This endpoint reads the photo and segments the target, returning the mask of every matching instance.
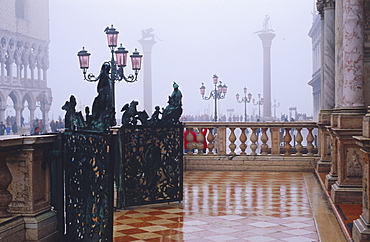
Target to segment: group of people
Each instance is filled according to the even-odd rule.
[[[18,127],[15,121],[14,123],[10,125],[5,125],[1,120],[0,122],[0,135],[6,135],[4,134],[10,135],[11,133],[16,134],[17,134],[18,130]]]

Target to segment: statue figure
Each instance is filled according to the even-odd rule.
[[[133,100],[132,102],[131,100],[130,106],[128,103],[123,106],[121,110],[122,113],[123,111],[122,118],[122,124],[126,124],[137,125],[137,124],[138,119],[141,123],[142,124],[147,124],[147,120],[149,116],[147,115],[146,111],[142,111],[138,112],[137,109],[137,105],[140,103],[137,101]]]
[[[264,30],[268,30],[269,29],[269,25],[270,17],[267,15],[265,15],[265,18],[263,22],[263,28]]]
[[[66,101],[64,105],[63,104],[62,109],[66,111],[65,120],[65,128],[71,130],[76,130],[74,129],[79,128],[83,129],[86,125],[86,123],[85,123],[81,112],[76,112],[75,108],[77,104],[76,99],[73,94],[72,96],[71,94],[69,101]]]
[[[115,112],[112,100],[111,88],[109,74],[110,66],[107,62],[102,65],[100,74],[98,78],[99,80],[97,87],[98,96],[94,100],[92,108],[92,116],[91,114],[92,128],[99,130],[104,130],[108,129],[111,125],[115,125],[115,120],[114,118]]]
[[[160,107],[158,106],[157,106],[156,105],[155,110],[152,115],[150,119],[148,120],[149,124],[155,125],[160,123],[161,122],[161,118],[160,120],[159,116],[161,114],[163,113],[160,111]]]
[[[142,39],[140,40],[143,40],[151,38],[151,40],[155,40],[155,38],[156,38],[161,41],[163,41],[157,37],[159,36],[157,36],[153,33],[151,33],[155,30],[152,28],[150,28],[148,29],[140,31],[142,32]]]
[[[174,81],[173,86],[174,89],[171,95],[168,100],[168,104],[166,108],[164,109],[163,114],[163,118],[162,118],[165,124],[174,124],[179,122],[180,117],[182,113],[182,94],[180,90],[179,89],[179,85],[175,82]]]

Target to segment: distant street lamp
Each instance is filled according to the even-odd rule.
[[[239,101],[240,95],[238,94],[236,94],[236,99],[238,103],[243,103],[244,101],[244,121],[247,122],[247,103],[250,103],[251,102],[252,94],[250,93],[247,94],[247,89],[245,86],[243,90],[244,92],[244,97],[240,100]]]
[[[227,86],[220,81],[218,81],[218,76],[215,74],[213,77],[214,90],[211,91],[209,97],[205,97],[205,91],[206,87],[205,87],[203,82],[202,85],[200,88],[200,93],[202,97],[204,100],[208,100],[212,98],[215,100],[215,106],[214,121],[216,122],[218,121],[217,112],[217,100],[222,99],[224,99],[227,92]],[[217,86],[218,82],[220,84]]]
[[[255,105],[258,105],[258,113],[259,111],[258,117],[258,121],[260,121],[261,114],[260,111],[260,106],[263,105],[264,100],[265,99],[261,98],[261,94],[258,94],[258,100],[256,103],[254,98],[253,100],[253,104]]]
[[[111,27],[107,27],[104,32],[106,33],[107,37],[108,46],[111,51],[111,60],[103,63],[109,65],[110,69],[109,80],[110,80],[111,100],[114,111],[115,109],[115,89],[114,87],[115,81],[121,81],[123,80],[130,83],[137,81],[138,72],[139,72],[141,68],[142,57],[136,48],[131,56],[132,69],[135,75],[131,74],[126,77],[124,74],[124,68],[127,64],[127,57],[128,51],[121,45],[115,50],[117,45],[118,35],[119,32],[111,25]],[[95,82],[100,80],[100,75],[96,77],[94,74],[90,73],[86,76],[87,70],[89,67],[89,58],[91,54],[86,51],[84,47],[81,51],[79,51],[77,55],[79,59],[80,68],[83,70],[84,79],[90,82]],[[111,121],[111,125],[116,125],[115,115]]]
[[[274,119],[276,120],[277,119],[276,114],[276,109],[280,107],[280,103],[276,104],[276,99],[274,99],[274,104],[272,106],[274,109]]]

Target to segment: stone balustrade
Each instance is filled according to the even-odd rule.
[[[313,122],[222,122],[185,122],[185,128],[194,130],[196,134],[196,141],[189,133],[185,138],[188,142],[187,147],[183,147],[188,150],[187,155],[243,155],[241,156],[249,155],[253,156],[260,155],[282,155],[289,156],[293,155],[298,156],[314,156],[317,152],[317,142],[315,137],[317,137],[317,124]],[[208,130],[206,137],[199,131],[206,127]],[[206,152],[204,152],[204,140],[206,145]]]
[[[196,133],[196,140],[188,131],[184,140],[184,144],[186,143],[184,159],[184,165],[186,170],[248,170],[281,171],[313,171],[318,159],[317,136],[317,124],[314,122],[209,122],[184,122],[185,129],[192,130]],[[205,137],[200,131],[205,128],[209,129]]]

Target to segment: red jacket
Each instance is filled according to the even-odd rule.
[[[186,131],[184,133],[184,148],[187,149],[188,149],[187,146],[188,142],[189,143],[186,138],[187,138],[188,133],[191,132],[191,133],[193,137],[192,143],[193,142],[197,142],[196,135],[197,134],[193,131],[189,131],[187,128]]]

